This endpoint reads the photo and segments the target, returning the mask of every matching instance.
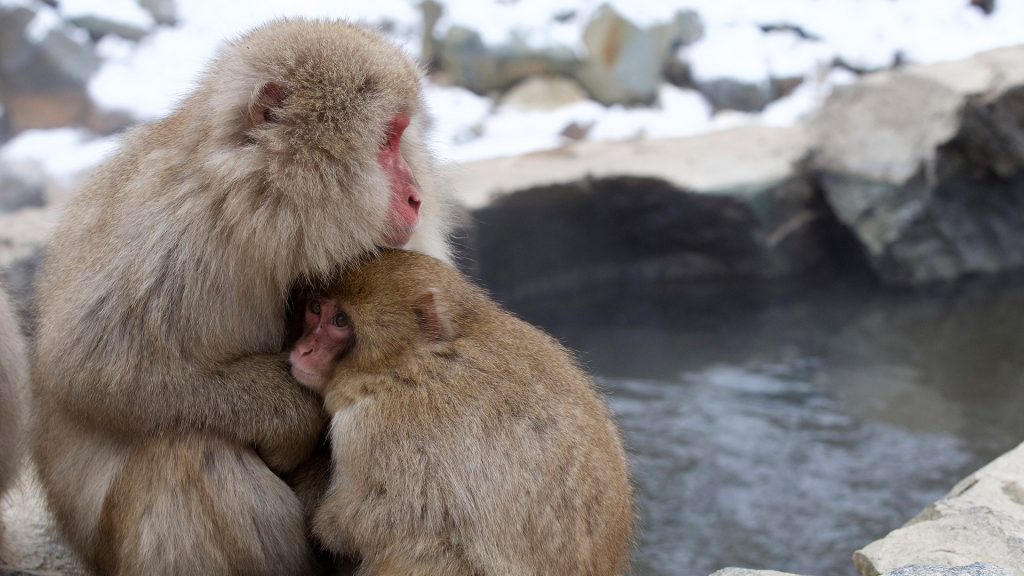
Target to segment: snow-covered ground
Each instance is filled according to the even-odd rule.
[[[665,84],[660,90],[657,103],[651,108],[628,108],[585,101],[548,111],[520,110],[457,87],[428,86],[426,95],[436,123],[435,142],[441,156],[453,162],[515,154],[561,145],[565,127],[573,122],[589,128],[588,139],[656,138],[688,135],[742,122],[791,124],[817,107],[835,85],[852,82],[854,74],[827,67],[838,58],[854,68],[873,69],[887,67],[898,56],[905,61],[921,63],[961,58],[991,48],[1024,42],[1024,0],[999,0],[995,14],[986,16],[963,0],[439,0],[445,8],[437,33],[457,24],[479,32],[486,43],[497,44],[513,38],[535,47],[562,46],[583,53],[582,32],[591,15],[605,2],[639,25],[668,22],[679,9],[694,9],[704,22],[705,36],[684,50],[696,81],[725,78],[764,83],[770,78],[802,76],[809,79],[790,95],[775,102],[760,114],[715,113],[700,93]],[[250,0],[238,5],[206,0],[176,0],[179,25],[159,28],[138,43],[106,35],[97,48],[105,63],[88,88],[94,99],[105,108],[126,110],[143,120],[165,115],[188,89],[222,41],[269,19],[281,16],[343,17],[381,27],[415,57],[420,49],[422,18],[418,0],[375,0],[368,2],[329,0]],[[40,158],[52,172],[68,174],[93,164],[115,145],[116,139],[89,139],[83,131],[62,129],[24,133],[0,150],[0,158]],[[145,28],[153,27],[153,19],[131,0],[61,0],[59,13],[65,17],[93,14]],[[29,31],[40,36],[61,20],[43,9]],[[813,37],[763,32],[762,25],[792,24]],[[30,0],[0,0],[1,5],[24,3]]]

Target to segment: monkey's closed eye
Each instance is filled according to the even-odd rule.
[[[343,312],[339,312],[332,318],[331,323],[335,326],[339,328],[344,328],[349,326],[349,317]]]

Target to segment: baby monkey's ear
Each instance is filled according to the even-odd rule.
[[[289,90],[283,83],[275,82],[266,82],[257,87],[250,98],[247,113],[248,128],[255,128],[267,123],[277,123],[281,107],[290,94]]]
[[[440,289],[432,287],[423,291],[414,301],[414,309],[421,327],[426,335],[432,340],[442,342],[448,342],[456,338],[455,330],[447,307]]]

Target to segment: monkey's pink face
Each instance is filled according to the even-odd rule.
[[[337,306],[332,300],[317,298],[309,302],[304,313],[303,333],[290,354],[291,374],[302,384],[319,393],[330,376],[338,360],[351,345],[353,338],[353,330],[348,315]]]
[[[402,136],[411,121],[406,114],[398,114],[392,120],[388,129],[385,140],[378,153],[378,160],[388,179],[390,191],[388,218],[384,240],[387,245],[393,247],[402,247],[408,242],[419,220],[419,210],[421,202],[421,191],[408,164],[401,153],[400,146]]]

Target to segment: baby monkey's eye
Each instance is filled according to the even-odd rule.
[[[339,312],[332,318],[331,323],[335,326],[339,328],[344,328],[349,326],[349,319],[347,315],[343,312]]]
[[[318,300],[312,300],[309,305],[309,311],[318,316],[321,312],[321,306]]]

